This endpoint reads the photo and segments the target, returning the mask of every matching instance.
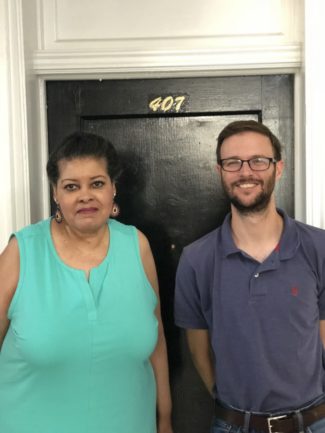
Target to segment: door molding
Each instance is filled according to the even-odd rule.
[[[22,12],[21,1],[15,0],[0,0],[0,109],[1,113],[0,124],[1,155],[0,160],[0,193],[2,200],[2,207],[0,231],[0,249],[4,248],[8,241],[9,235],[18,228],[30,222],[30,196],[28,150],[27,116],[26,99],[26,84]]]
[[[271,70],[275,73],[280,70],[287,72],[293,72],[301,67],[301,44],[295,45],[247,47],[235,46],[211,50],[155,51],[112,51],[77,51],[39,50],[34,53],[32,61],[33,72],[38,75],[58,76],[76,74],[89,75],[119,73],[127,74],[131,73],[144,74],[142,73],[159,74],[165,73],[172,75],[179,73],[188,76],[194,73],[202,75],[209,74],[235,75],[248,72],[255,73],[262,70],[265,75]]]

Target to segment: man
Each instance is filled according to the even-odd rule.
[[[325,334],[325,231],[298,222],[290,218],[275,205],[274,188],[283,171],[280,141],[265,125],[254,121],[237,121],[226,126],[219,134],[217,148],[217,168],[224,190],[231,202],[231,212],[221,226],[184,249],[178,268],[176,280],[175,315],[177,325],[186,329],[188,342],[194,363],[205,385],[215,400],[215,418],[212,433],[262,432],[267,433],[325,433],[325,397],[324,393],[325,375],[323,361]]]

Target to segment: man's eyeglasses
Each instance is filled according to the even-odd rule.
[[[220,164],[223,170],[229,172],[235,172],[240,171],[245,161],[247,162],[251,170],[256,171],[264,171],[269,168],[271,163],[275,163],[278,161],[274,158],[262,157],[256,157],[248,160],[245,160],[233,158],[224,159],[220,160]]]

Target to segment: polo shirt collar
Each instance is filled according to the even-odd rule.
[[[280,260],[286,260],[292,258],[295,254],[300,244],[300,237],[298,232],[297,225],[294,219],[289,217],[282,209],[277,209],[277,211],[282,217],[284,221],[284,229],[278,245],[277,245],[276,249],[279,253]]]
[[[300,240],[296,224],[294,219],[290,218],[282,209],[277,209],[277,211],[282,217],[284,221],[284,227],[282,235],[278,244],[275,249],[279,254],[279,260],[286,260],[292,258],[297,250],[300,244]],[[240,249],[236,246],[233,240],[230,222],[231,222],[231,213],[227,214],[223,223],[221,227],[221,241],[222,251],[224,256],[228,256],[232,254],[242,253]]]
[[[231,227],[230,222],[231,224],[231,213],[228,213],[225,218],[223,223],[221,227],[221,245],[224,256],[228,256],[232,254],[238,253],[242,252],[238,249],[233,240]]]

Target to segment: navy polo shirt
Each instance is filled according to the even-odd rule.
[[[262,264],[236,247],[232,239],[229,214],[223,225],[185,248],[180,259],[176,277],[175,320],[178,326],[189,329],[209,329],[215,359],[216,396],[228,404],[243,410],[262,412],[272,412],[301,407],[324,393],[325,376],[323,362],[325,354],[319,333],[319,320],[325,319],[325,231],[293,220],[282,211],[278,210],[284,220],[284,228],[279,244]]]

